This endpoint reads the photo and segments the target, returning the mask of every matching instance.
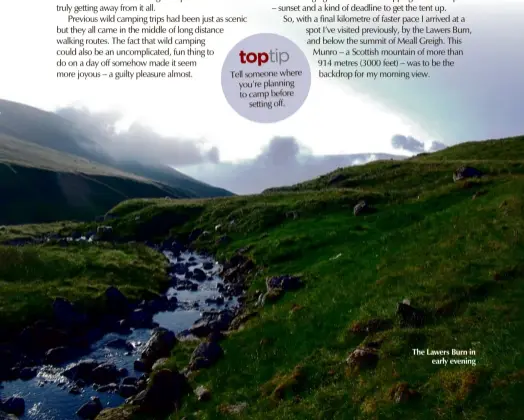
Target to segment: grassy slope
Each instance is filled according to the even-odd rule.
[[[280,301],[268,305],[240,331],[233,334],[223,344],[227,356],[214,367],[193,377],[194,383],[208,385],[214,396],[209,403],[197,403],[192,397],[186,400],[181,413],[171,418],[214,419],[234,418],[221,413],[220,406],[241,402],[250,404],[240,418],[285,420],[292,419],[518,419],[522,410],[524,313],[522,307],[523,248],[524,137],[502,141],[460,145],[441,152],[400,162],[385,161],[341,170],[299,186],[257,196],[196,200],[129,200],[111,210],[121,217],[111,222],[118,233],[133,239],[187,232],[198,226],[213,232],[210,239],[200,244],[225,257],[241,246],[252,245],[251,255],[262,270],[252,281],[250,293],[263,289],[266,275],[301,272],[307,284],[303,290],[286,294]],[[347,371],[344,361],[349,353],[366,338],[350,333],[350,326],[375,317],[395,319],[395,327],[366,340],[383,339],[378,367],[373,371],[357,374]],[[430,357],[412,356],[412,349],[476,349],[476,366],[432,366]],[[426,326],[419,329],[401,328],[394,315],[397,302],[405,298],[433,315]],[[467,183],[452,182],[452,171],[473,158],[474,165],[489,174],[481,180]],[[404,380],[421,393],[423,399],[398,405],[389,397],[390,388]],[[371,215],[354,217],[351,209],[360,198],[368,199],[379,211]],[[180,344],[172,359],[179,367],[186,364],[190,348]],[[233,239],[229,245],[215,246],[214,238],[226,233]],[[299,218],[285,217],[289,211],[296,211]],[[18,228],[22,235],[37,228]],[[216,224],[223,224],[223,231],[214,233]],[[11,229],[3,235],[17,236]],[[65,252],[60,260],[70,259]]]
[[[7,137],[23,140],[35,147],[30,150],[16,150],[11,157],[15,161],[26,160],[26,152],[32,160],[36,157],[40,168],[42,164],[48,164],[50,155],[58,156],[63,153],[74,155],[76,168],[83,161],[97,162],[97,173],[100,174],[100,164],[106,164],[104,170],[107,171],[109,166],[112,173],[125,171],[127,178],[132,173],[143,179],[144,177],[169,186],[177,197],[199,197],[228,196],[233,194],[228,191],[214,187],[187,176],[171,168],[160,166],[156,167],[135,162],[117,162],[110,156],[106,154],[101,146],[87,135],[74,123],[54,113],[41,110],[27,105],[0,99],[0,159],[3,147]],[[45,156],[33,152],[33,150],[45,151]]]
[[[78,303],[88,310],[94,311],[101,308],[102,301],[100,297],[108,286],[116,284],[128,297],[139,298],[157,292],[166,284],[165,267],[165,259],[145,246],[133,245],[114,247],[107,245],[70,244],[66,247],[58,246],[35,246],[13,247],[0,246],[0,330],[4,339],[4,332],[19,331],[23,326],[40,319],[47,319],[51,314],[51,303],[55,297],[63,297]],[[23,237],[36,232],[42,228],[28,226],[20,229]],[[0,232],[0,239],[13,237],[14,232]]]
[[[177,233],[199,226],[214,232],[214,224],[229,225],[228,234],[234,241],[216,252],[223,256],[242,246],[253,245],[252,256],[260,267],[268,267],[254,279],[250,291],[262,290],[267,274],[302,273],[308,283],[304,290],[292,293],[262,310],[260,315],[223,343],[227,356],[214,367],[193,377],[195,383],[210,386],[214,399],[204,405],[190,398],[177,418],[219,419],[230,418],[219,409],[224,404],[246,402],[250,405],[240,417],[252,419],[398,419],[402,418],[469,419],[518,418],[522,405],[524,361],[522,339],[524,335],[523,279],[524,137],[499,141],[460,145],[441,152],[401,162],[376,162],[360,167],[350,167],[293,188],[264,195],[170,204],[158,201],[132,200],[113,209],[123,217],[114,224],[122,233],[143,235],[151,227],[156,235],[172,225]],[[376,370],[355,375],[345,368],[344,358],[365,339],[350,332],[350,326],[375,317],[395,319],[395,327],[366,340],[384,339]],[[413,356],[412,348],[476,350],[476,366],[435,366],[429,357]],[[401,328],[395,318],[396,303],[405,298],[433,314],[429,323],[421,329]],[[488,176],[477,182],[455,183],[451,180],[454,168],[473,159],[475,166],[487,172]],[[421,393],[423,399],[398,405],[389,396],[390,389],[404,380]],[[354,218],[352,208],[359,198],[367,198],[378,208],[378,213]],[[187,351],[178,350],[174,361],[181,366],[187,361]],[[285,213],[294,209],[300,214],[296,220],[286,218]],[[281,390],[285,390],[283,399],[276,397]],[[132,222],[140,214],[140,225]],[[201,244],[213,248],[212,242]]]
[[[167,196],[186,197],[188,193],[182,190],[175,190],[165,185],[72,155],[60,152],[7,136],[0,135],[0,224],[27,223],[39,223],[70,219],[81,220],[88,220],[106,212],[112,207],[121,201],[131,197],[163,197]]]

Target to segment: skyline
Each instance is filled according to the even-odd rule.
[[[418,80],[332,80],[320,79],[303,26],[281,24],[282,15],[270,10],[278,1],[246,3],[235,0],[224,5],[208,0],[201,0],[181,5],[167,2],[157,3],[158,13],[201,15],[204,9],[208,15],[248,15],[248,24],[226,25],[225,34],[207,40],[209,47],[215,49],[215,55],[200,62],[193,79],[164,79],[141,81],[68,81],[55,79],[56,26],[63,24],[63,16],[53,7],[33,0],[18,3],[12,2],[0,5],[2,14],[15,16],[29,6],[35,13],[28,16],[25,26],[9,19],[0,29],[0,35],[18,40],[4,46],[4,55],[18,61],[16,66],[5,66],[0,69],[0,91],[3,98],[54,112],[70,112],[73,106],[76,117],[111,127],[111,151],[118,155],[143,156],[153,159],[170,159],[178,169],[205,162],[240,164],[258,159],[276,138],[294,138],[307,156],[370,153],[399,154],[390,141],[395,136],[413,137],[429,148],[434,141],[448,146],[462,142],[507,137],[524,133],[524,122],[519,111],[524,95],[524,83],[518,83],[524,73],[524,53],[520,47],[524,35],[515,30],[516,23],[524,17],[524,5],[514,0],[492,3],[469,0],[453,6],[454,12],[466,16],[473,33],[464,45],[465,54],[452,69],[432,69],[431,78]],[[221,66],[229,50],[242,38],[261,32],[272,32],[287,36],[304,50],[309,59],[313,78],[310,93],[301,109],[288,119],[274,124],[253,123],[236,114],[226,101],[220,83]],[[192,153],[190,161],[174,161],[180,156],[188,156]]]

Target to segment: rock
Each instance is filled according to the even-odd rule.
[[[280,299],[283,295],[284,294],[284,290],[279,288],[273,288],[275,289],[271,289],[267,292],[259,297],[257,304],[257,306],[263,307],[266,303],[271,303],[275,302]]]
[[[84,359],[72,365],[62,372],[62,375],[69,379],[76,381],[80,379],[88,383],[92,382],[92,374],[94,369],[98,367],[100,363],[92,359]]]
[[[123,398],[127,398],[126,399],[135,395],[139,392],[135,385],[129,385],[123,384],[118,388],[118,392]]]
[[[77,386],[74,386],[70,388],[69,393],[75,395],[80,395],[82,393],[82,389],[81,388]]]
[[[222,296],[217,296],[217,297],[205,299],[205,303],[210,304],[223,305],[224,303],[224,297]]]
[[[211,333],[217,331],[224,331],[228,329],[234,317],[232,313],[227,310],[219,312],[213,312],[205,313],[201,319],[197,321],[193,325],[189,330],[191,334],[200,337],[206,337]]]
[[[396,403],[402,403],[419,398],[420,396],[419,392],[414,390],[409,387],[408,383],[402,382],[394,385],[389,391],[389,395],[390,399]]]
[[[202,281],[206,280],[207,276],[205,272],[201,269],[197,268],[195,268],[193,272],[193,278],[198,281]]]
[[[129,322],[132,327],[137,328],[149,328],[153,321],[153,315],[149,312],[143,309],[139,308],[134,310],[131,314],[129,318]]]
[[[73,231],[71,234],[71,238],[74,240],[80,239],[82,236],[81,232],[77,231]]]
[[[13,346],[7,345],[0,345],[0,384],[2,379],[6,379],[10,374],[11,370],[17,363],[20,359],[20,354]]]
[[[139,372],[145,372],[148,370],[146,364],[141,360],[135,360],[134,363],[134,369]]]
[[[96,418],[96,420],[131,420],[136,418],[136,412],[138,408],[132,406],[124,405],[119,407],[113,408],[103,409],[100,413]]]
[[[4,401],[0,401],[0,410],[8,414],[12,414],[16,416],[22,416],[25,411],[25,399],[18,397],[10,397]]]
[[[218,407],[219,411],[224,414],[230,414],[237,415],[242,413],[248,406],[247,402],[243,402],[241,403],[230,405],[222,405]]]
[[[248,321],[248,320],[258,316],[258,312],[254,311],[252,312],[247,312],[240,315],[233,319],[229,328],[231,330],[235,330]]]
[[[80,313],[75,309],[73,304],[67,300],[62,298],[56,298],[53,303],[53,312],[56,323],[61,326],[66,328],[71,329],[81,328],[87,325],[88,320],[86,314]]]
[[[113,313],[126,315],[130,310],[130,304],[126,296],[117,288],[111,285],[105,292],[105,296],[107,305],[110,310]]]
[[[188,266],[185,264],[181,262],[177,262],[171,269],[173,273],[180,275],[184,275],[186,274],[188,270]]]
[[[370,208],[370,207],[366,201],[364,200],[360,200],[354,207],[353,212],[355,216],[369,212]]]
[[[225,339],[225,335],[222,332],[218,331],[212,331],[207,337],[207,341],[212,342],[218,342],[224,339]]]
[[[69,348],[64,346],[53,348],[45,353],[44,361],[46,364],[57,365],[61,364],[67,361],[71,356],[71,352]]]
[[[34,367],[25,367],[20,370],[19,375],[20,379],[25,380],[29,380],[37,376],[38,370],[38,368]]]
[[[156,313],[164,311],[168,308],[168,300],[166,296],[158,296],[157,298],[147,301],[146,304],[145,309],[152,313]]]
[[[117,326],[116,331],[121,334],[127,335],[131,333],[130,327],[131,325],[129,321],[130,320],[124,319],[118,321],[118,325]]]
[[[90,349],[91,344],[95,341],[96,341],[89,331],[88,333],[77,336],[73,338],[71,342],[71,346],[78,349],[86,350]]]
[[[301,280],[299,277],[288,275],[284,275],[282,276],[278,276],[270,278],[266,280],[266,284],[268,291],[272,289],[280,289],[284,291],[289,291],[298,289],[303,285]]]
[[[152,376],[150,385],[147,389],[142,391],[134,397],[132,397],[130,403],[139,406],[139,412],[154,416],[161,416],[172,412],[179,403],[183,395],[189,393],[189,386],[186,378],[178,372],[167,369],[163,369],[158,371]]]
[[[160,358],[154,363],[151,369],[152,371],[159,370],[163,366],[170,360],[167,358]]]
[[[115,392],[118,388],[118,385],[115,383],[111,383],[104,385],[100,386],[97,388],[97,392],[104,393],[111,393]]]
[[[398,303],[396,314],[401,317],[401,325],[405,327],[421,327],[425,324],[426,318],[425,312],[419,309],[415,308],[409,304],[403,303]]]
[[[119,323],[121,314],[106,314],[101,317],[99,322],[100,328],[96,328],[99,330],[103,332],[102,336],[105,332],[106,333],[114,331],[118,331],[119,327]]]
[[[464,167],[459,167],[453,174],[453,181],[456,182],[463,179],[470,178],[476,178],[481,177],[483,176],[482,172],[475,168],[466,166],[462,166]]]
[[[134,350],[134,346],[133,345],[122,338],[118,338],[113,340],[112,340],[107,343],[106,346],[110,348],[124,349],[130,351]]]
[[[197,397],[198,401],[207,401],[211,398],[211,394],[209,390],[203,386],[198,386],[195,390],[194,392],[196,397]]]
[[[93,370],[91,376],[93,382],[99,385],[106,385],[112,383],[118,383],[121,376],[120,370],[114,364],[110,363],[102,363]]]
[[[358,369],[358,370],[375,368],[378,362],[379,358],[377,353],[375,349],[365,347],[355,349],[349,356],[346,361],[349,365],[351,367]]]
[[[125,377],[122,381],[122,385],[133,385],[133,386],[137,384],[138,379],[134,377]]]
[[[18,420],[18,417],[14,416],[16,415],[5,413],[4,411],[0,411],[0,420]]]
[[[98,226],[97,229],[96,233],[97,237],[100,241],[106,241],[110,240],[114,238],[113,230],[112,226]]]
[[[190,370],[198,370],[202,368],[206,368],[211,366],[223,356],[223,351],[220,345],[216,342],[204,342],[199,344],[192,354],[190,362]]]
[[[209,270],[213,269],[215,264],[212,262],[204,262],[203,265],[203,269],[205,270]]]
[[[147,370],[151,369],[154,363],[159,359],[169,357],[173,348],[176,344],[177,340],[174,333],[164,328],[155,328],[151,337],[147,343],[141,356],[141,360],[144,364]]]
[[[147,387],[147,379],[139,379],[136,384],[136,386],[139,392],[145,390]]]
[[[103,407],[101,402],[98,397],[91,397],[90,401],[81,406],[80,408],[76,413],[80,418],[88,420],[92,420],[96,418],[98,414],[102,411]]]

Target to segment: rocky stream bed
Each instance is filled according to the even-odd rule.
[[[151,399],[151,389],[146,392],[148,377],[154,365],[164,362],[178,341],[207,338],[203,341],[195,341],[195,349],[189,365],[179,375],[210,366],[223,355],[219,342],[223,337],[221,331],[226,331],[239,314],[244,288],[240,274],[254,267],[252,262],[239,254],[237,258],[221,265],[211,257],[194,252],[175,242],[170,241],[154,248],[166,256],[170,263],[168,274],[171,280],[169,289],[157,299],[137,303],[129,301],[116,287],[109,287],[104,294],[112,313],[103,315],[95,323],[64,299],[58,298],[53,302],[54,322],[39,322],[24,329],[14,342],[0,346],[0,419],[12,418],[52,420],[94,419],[103,409],[122,405],[128,399]],[[158,395],[152,397],[169,400],[175,397]],[[223,274],[228,273],[230,281],[224,281]]]

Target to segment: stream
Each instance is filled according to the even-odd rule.
[[[109,333],[91,345],[91,350],[82,357],[58,367],[45,365],[40,367],[36,377],[28,380],[17,380],[0,383],[0,399],[16,396],[25,399],[25,412],[19,419],[58,420],[78,420],[77,410],[93,396],[99,397],[104,408],[120,406],[126,400],[116,393],[99,392],[91,386],[84,386],[79,394],[69,393],[74,383],[61,374],[68,367],[82,359],[93,359],[97,361],[114,363],[118,367],[129,371],[126,376],[140,378],[143,374],[134,370],[134,363],[139,357],[143,348],[151,336],[152,329],[132,329],[131,334]],[[237,298],[224,299],[223,303],[210,303],[208,299],[214,299],[220,296],[219,288],[222,281],[218,274],[221,267],[213,258],[186,251],[176,257],[169,251],[163,251],[171,263],[189,263],[191,271],[198,269],[203,270],[208,278],[204,281],[194,282],[199,288],[195,290],[177,290],[172,286],[166,293],[168,298],[175,296],[178,301],[178,307],[171,311],[157,313],[153,319],[159,326],[174,332],[180,340],[193,338],[187,335],[187,330],[202,317],[203,312],[208,311],[237,308],[238,304]],[[106,345],[119,337],[129,343],[127,348],[111,348]],[[180,280],[186,280],[184,275],[172,274]]]

